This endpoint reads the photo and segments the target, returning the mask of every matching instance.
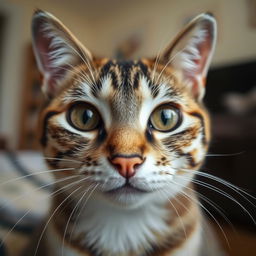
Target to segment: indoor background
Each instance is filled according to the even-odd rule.
[[[213,138],[209,156],[203,169],[207,172],[218,176],[240,187],[245,188],[250,195],[256,197],[256,170],[255,166],[256,146],[256,0],[147,0],[37,0],[0,0],[0,149],[3,149],[0,161],[0,168],[4,166],[4,178],[8,177],[9,166],[26,171],[26,163],[35,158],[32,169],[36,169],[38,158],[34,155],[38,149],[35,133],[37,114],[44,98],[40,92],[40,76],[36,68],[31,48],[30,26],[32,13],[37,7],[56,15],[95,55],[102,56],[129,58],[148,57],[156,56],[185,24],[196,15],[203,12],[212,12],[218,21],[218,37],[216,49],[208,79],[205,102],[211,112],[213,129]],[[231,255],[256,255],[256,227],[248,213],[236,203],[212,189],[208,189],[203,186],[199,186],[199,191],[208,197],[222,209],[235,227],[236,233],[225,220],[211,204],[205,204],[224,228],[226,234],[230,244],[229,248],[222,233],[216,224],[220,238]],[[248,200],[255,204],[256,200],[248,195],[244,194],[248,201],[232,189],[227,190],[224,186],[211,182],[216,188],[223,190],[240,203],[248,210],[252,217],[256,218],[256,209]],[[5,197],[7,191],[2,191],[0,185],[0,199]],[[19,238],[19,230],[16,235],[13,239]],[[210,183],[209,179],[200,181]]]

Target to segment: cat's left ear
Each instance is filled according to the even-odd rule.
[[[213,54],[215,47],[217,33],[216,20],[211,14],[205,13],[198,16],[194,19],[181,31],[162,55],[161,60],[165,65],[169,65],[175,69],[181,71],[183,82],[189,86],[192,94],[197,100],[201,100],[203,98],[205,89],[206,77]]]
[[[60,91],[64,81],[68,76],[68,72],[81,63],[85,63],[88,68],[92,67],[92,55],[58,19],[49,13],[37,9],[33,16],[32,25],[32,39],[33,47],[38,67],[43,76],[42,90],[50,97],[54,97]]]

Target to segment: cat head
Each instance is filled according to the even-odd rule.
[[[38,66],[43,76],[42,89],[48,98],[48,103],[42,112],[40,118],[40,139],[49,167],[58,170],[53,172],[58,180],[63,180],[70,191],[80,185],[81,191],[92,190],[94,197],[116,205],[133,207],[154,200],[160,201],[173,196],[189,185],[194,174],[193,171],[199,169],[203,162],[210,140],[208,115],[202,104],[205,87],[206,76],[213,53],[216,39],[216,22],[212,15],[206,13],[198,16],[189,23],[160,55],[152,59],[146,58],[134,61],[121,61],[94,57],[60,21],[50,14],[42,11],[37,11],[34,15],[32,24],[33,46]]]

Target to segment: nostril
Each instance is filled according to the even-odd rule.
[[[116,169],[120,171],[121,169],[122,171],[122,168],[121,164],[113,163],[115,164],[113,164]]]

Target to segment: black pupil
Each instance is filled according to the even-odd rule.
[[[85,124],[87,124],[88,120],[89,122],[90,120],[93,116],[93,112],[91,110],[87,109],[83,112],[82,118],[82,122]]]
[[[169,121],[172,117],[172,111],[168,109],[163,109],[161,112],[161,119],[163,124],[166,125],[167,125]]]

